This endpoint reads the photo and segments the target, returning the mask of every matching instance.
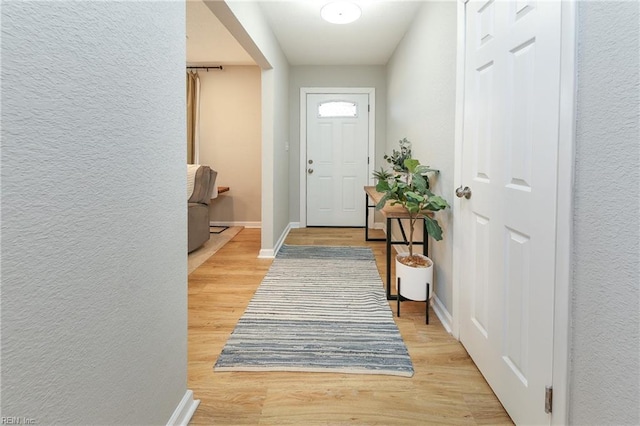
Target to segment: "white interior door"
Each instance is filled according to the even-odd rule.
[[[460,337],[461,341],[516,424],[550,424],[550,415],[545,412],[545,387],[552,384],[553,330],[553,307],[554,299],[557,173],[560,83],[561,1],[487,1],[467,2],[466,11],[464,121],[462,159],[462,184],[472,191],[469,199],[462,198],[458,214],[462,215],[463,231],[462,261],[465,267],[461,277],[460,300]]]
[[[363,188],[368,182],[368,164],[369,94],[307,94],[307,116],[306,120],[307,130],[306,194],[307,204],[307,226],[365,226],[365,208]]]

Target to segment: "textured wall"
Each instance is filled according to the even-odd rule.
[[[640,424],[639,405],[640,359],[639,310],[639,151],[639,85],[638,2],[579,2],[577,113],[574,237],[573,262],[574,274],[572,308],[570,394],[569,414],[571,423],[577,425]]]
[[[261,219],[261,151],[261,70],[255,66],[225,66],[223,71],[200,72],[201,92],[200,163],[209,165],[218,171],[217,186],[231,186],[231,191],[220,196],[210,204],[210,221],[221,222],[247,222],[260,223]]]
[[[377,65],[369,66],[296,66],[291,68],[290,89],[289,97],[290,101],[290,168],[291,172],[290,181],[290,214],[293,222],[300,221],[300,87],[374,87],[376,91],[376,158],[379,165],[383,164],[386,135],[386,70],[384,66]]]
[[[165,424],[186,392],[186,254],[184,62],[185,9],[181,2],[2,2],[2,139],[1,156],[2,190],[1,256],[2,416],[24,416],[42,424]]]
[[[410,28],[389,62],[387,78],[387,143],[386,152],[391,153],[393,148],[398,148],[398,140],[407,137],[413,144],[413,155],[423,163],[440,170],[440,174],[432,180],[434,192],[441,194],[451,205],[454,194],[454,153],[456,61],[457,15],[456,2],[427,2],[421,9]],[[443,241],[430,243],[430,253],[435,265],[435,292],[448,311],[452,312],[452,296],[453,238],[451,208],[437,214],[444,232]]]

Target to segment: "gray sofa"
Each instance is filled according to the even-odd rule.
[[[188,253],[193,251],[209,240],[210,236],[210,227],[209,208],[210,198],[216,182],[217,172],[213,170],[208,166],[200,166],[195,173],[194,187],[192,195],[188,200]]]

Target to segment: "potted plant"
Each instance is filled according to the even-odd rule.
[[[442,229],[437,220],[429,214],[449,207],[448,203],[441,197],[430,191],[428,178],[423,175],[434,170],[420,164],[417,159],[405,158],[403,164],[406,173],[397,173],[390,177],[377,171],[373,175],[379,180],[375,190],[384,194],[376,206],[376,210],[382,209],[388,201],[392,205],[400,205],[407,210],[409,217],[409,237],[408,241],[409,253],[396,255],[396,276],[401,278],[401,295],[407,299],[423,301],[431,297],[431,292],[427,295],[425,283],[429,283],[432,290],[433,261],[420,253],[414,253],[413,246],[415,228],[418,221],[423,219],[429,235],[438,241],[442,239]]]

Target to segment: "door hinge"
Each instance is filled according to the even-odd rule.
[[[370,157],[368,157],[367,160],[367,164],[370,164]]]
[[[552,413],[552,408],[553,390],[552,386],[546,386],[545,389],[545,413],[549,414]]]
[[[370,105],[368,105],[368,112],[370,112]]]

